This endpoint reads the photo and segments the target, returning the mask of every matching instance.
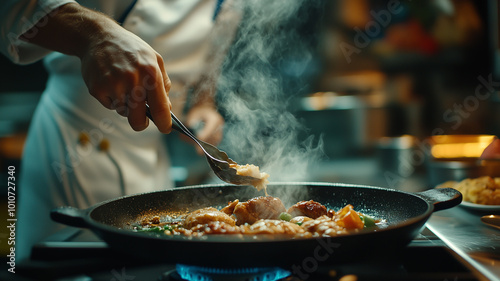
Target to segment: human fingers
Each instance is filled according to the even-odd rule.
[[[146,103],[145,99],[137,99],[135,98],[138,93],[142,92],[142,90],[138,88],[133,90],[131,95],[127,101],[127,106],[128,112],[127,116],[129,124],[135,131],[141,131],[147,128],[149,124],[149,120],[146,116]]]
[[[198,106],[200,107],[193,108],[187,118],[187,122],[189,126],[193,127],[197,127],[197,124],[203,123],[203,127],[198,130],[196,134],[198,138],[202,140],[210,143],[215,145],[219,143],[222,139],[223,135],[223,130],[224,120],[220,114],[216,110],[216,109],[210,106]]]
[[[149,124],[145,112],[146,103],[145,98],[146,96],[143,89],[144,87],[140,84],[135,71],[131,70],[117,73],[112,77],[108,77],[107,82],[100,85],[94,86],[100,89],[99,99],[104,100],[107,108],[114,110],[120,115],[127,118],[129,124],[134,131],[143,131]]]
[[[138,66],[134,73],[134,77],[130,77],[127,81],[131,82],[126,91],[127,93],[125,101],[126,111],[126,116],[128,120],[129,124],[133,130],[137,131],[141,131],[147,128],[149,124],[149,120],[146,116],[146,102],[147,92],[145,83],[144,79],[139,78],[141,74],[142,68]]]
[[[89,55],[82,60],[82,73],[84,80],[87,85],[90,94],[100,102],[105,108],[114,110],[119,114],[123,116],[128,116],[128,96],[133,86],[137,84],[138,78],[136,70],[131,67],[122,64],[121,67],[117,67],[118,63],[114,63],[104,60],[100,60],[93,55]],[[109,65],[115,66],[110,68]]]
[[[110,79],[110,86],[111,90],[108,93],[109,97],[112,101],[111,107],[119,114],[124,117],[127,117],[129,113],[128,106],[129,101],[128,94],[130,90],[130,83],[125,84],[124,82],[120,81],[115,81],[118,79]]]
[[[108,96],[104,94],[99,94],[100,91],[93,90],[89,88],[89,93],[100,103],[106,108],[112,110],[110,109],[114,109],[114,107],[113,100]]]
[[[126,117],[128,113],[126,102],[126,96],[125,91],[126,87],[122,86],[118,87],[112,83],[103,83],[89,82],[88,90],[91,95],[103,105],[106,109],[115,110],[119,114]]]
[[[157,54],[157,60],[158,64],[157,67],[148,69],[148,76],[144,77],[144,81],[146,81],[146,96],[147,102],[151,110],[151,114],[160,132],[169,134],[172,129],[172,122],[170,113],[171,105],[168,95],[171,84],[170,80],[164,68],[163,60],[159,54]]]
[[[111,36],[100,40],[81,57],[82,65],[82,74],[91,94],[106,108],[116,110],[119,114],[128,118],[128,122],[134,130],[141,130],[147,127],[148,121],[145,113],[146,103],[150,106],[152,115],[159,130],[165,133],[170,132],[171,128],[170,110],[171,106],[168,97],[168,92],[170,88],[170,81],[164,69],[162,57],[142,40],[129,32],[118,28],[115,32],[123,36]]]
[[[205,121],[205,126],[198,133],[198,138],[206,142],[216,145],[220,143],[222,139],[223,135],[223,128],[224,122],[219,122],[223,119],[214,118],[210,118]]]

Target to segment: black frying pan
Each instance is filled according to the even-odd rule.
[[[61,207],[52,211],[51,216],[55,221],[72,226],[89,228],[118,252],[160,262],[223,267],[234,267],[312,265],[323,262],[343,261],[391,253],[401,249],[417,236],[430,216],[432,212],[453,207],[461,203],[462,195],[454,189],[434,189],[418,193],[410,193],[388,189],[356,185],[325,183],[276,183],[268,186],[268,194],[281,198],[287,208],[298,201],[311,199],[337,210],[348,204],[352,204],[356,210],[375,217],[387,220],[388,226],[379,230],[366,229],[358,233],[331,237],[300,239],[289,239],[261,237],[213,235],[200,238],[189,238],[182,236],[149,235],[132,231],[130,224],[137,222],[146,216],[171,214],[173,212],[186,212],[209,206],[220,207],[235,199],[246,200],[263,194],[248,186],[220,185],[195,186],[128,196],[104,202],[84,210],[67,207]]]

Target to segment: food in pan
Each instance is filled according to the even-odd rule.
[[[212,234],[229,234],[248,235],[271,234],[285,235],[293,237],[316,237],[325,236],[330,237],[359,231],[365,228],[380,226],[385,221],[373,218],[365,214],[355,211],[353,206],[349,204],[337,211],[332,210],[321,204],[312,200],[299,202],[287,209],[279,198],[268,196],[261,196],[242,202],[235,200],[219,210],[212,207],[202,208],[182,216],[163,218],[156,216],[146,218],[139,224],[133,225],[133,230],[139,232],[152,232],[170,235],[200,236]]]
[[[487,176],[476,178],[471,178],[465,179],[459,182],[453,181],[449,181],[441,184],[436,187],[441,188],[450,187],[455,189],[461,192],[463,196],[463,201],[465,201],[477,204],[490,205],[500,205],[500,178],[494,178]]]
[[[258,180],[251,184],[259,191],[263,189],[265,190],[267,185],[269,182],[268,180],[269,174],[260,171],[259,167],[252,164],[241,165],[237,164],[229,164],[230,168],[236,169],[236,174],[242,176],[247,176],[252,177],[258,179]]]
[[[240,225],[245,224],[252,224],[261,219],[274,219],[278,218],[281,213],[286,212],[286,210],[281,200],[278,198],[270,196],[264,197],[257,197],[249,200],[245,202],[239,202],[239,199],[229,203],[227,207],[224,207],[221,211],[230,215],[234,216],[235,221]]]

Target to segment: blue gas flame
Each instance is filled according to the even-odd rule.
[[[178,264],[176,266],[177,272],[182,279],[189,281],[216,281],[220,278],[221,279],[226,278],[230,275],[238,276],[245,277],[244,280],[255,281],[275,281],[289,276],[291,273],[288,271],[278,267],[268,267],[262,268],[258,267],[250,268],[223,268],[207,267]]]

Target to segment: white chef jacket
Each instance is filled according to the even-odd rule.
[[[80,71],[80,62],[78,58],[47,50],[19,40],[19,36],[31,28],[39,19],[59,6],[74,1],[70,0],[2,0],[0,7],[1,36],[0,41],[1,51],[13,61],[20,64],[32,62],[44,57],[44,62],[49,74],[47,85],[33,118],[24,151],[19,185],[18,220],[16,240],[16,255],[19,260],[27,257],[33,244],[63,227],[49,219],[50,210],[58,206],[70,206],[85,208],[102,201],[128,194],[171,188],[173,184],[169,174],[169,164],[167,152],[163,145],[161,135],[154,125],[142,132],[136,132],[131,129],[126,118],[120,116],[114,111],[105,108],[89,94]],[[118,20],[123,19],[122,26],[138,35],[163,56],[166,70],[173,83],[172,93],[177,84],[196,80],[202,71],[210,39],[210,33],[214,26],[214,16],[220,3],[215,0],[82,0],[79,4],[102,12]]]

